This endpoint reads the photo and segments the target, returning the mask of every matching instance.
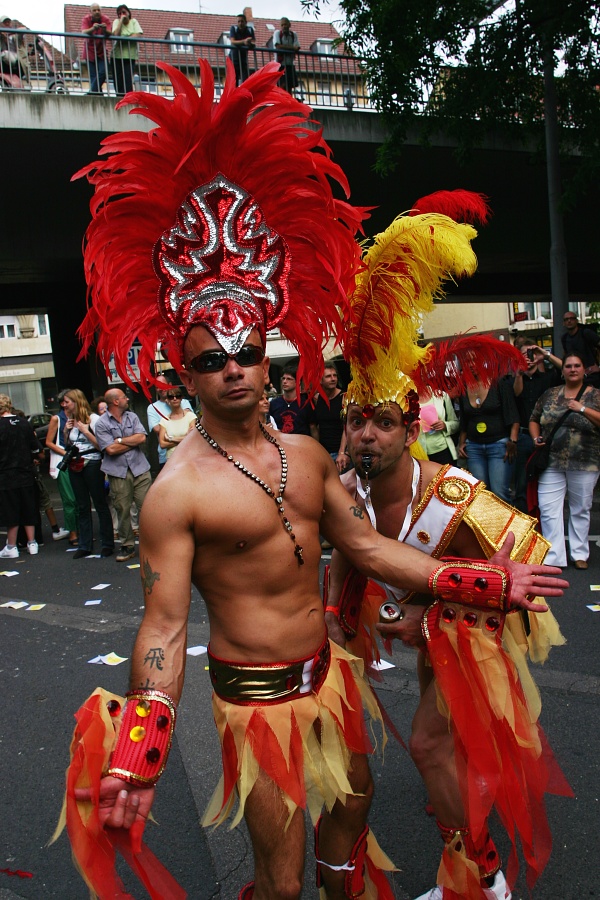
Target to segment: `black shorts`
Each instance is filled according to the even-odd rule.
[[[18,525],[34,525],[37,519],[37,506],[34,485],[24,487],[17,487],[0,490],[0,522],[7,527]]]

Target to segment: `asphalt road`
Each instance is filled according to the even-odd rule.
[[[19,571],[16,577],[0,576],[0,604],[12,600],[46,604],[41,610],[0,608],[0,682],[4,713],[0,735],[0,869],[32,873],[30,879],[0,871],[0,900],[55,898],[85,900],[88,891],[72,865],[66,836],[47,848],[60,808],[74,711],[97,684],[123,694],[127,685],[128,663],[113,667],[88,664],[90,658],[113,651],[128,658],[141,614],[139,571],[111,558],[74,560],[65,542],[53,543],[45,523],[46,543],[36,558],[22,553],[18,560],[2,560],[2,569]],[[548,809],[555,842],[551,859],[533,894],[539,900],[576,900],[600,896],[600,862],[598,854],[600,779],[596,753],[600,744],[600,728],[598,715],[600,614],[586,608],[600,597],[589,588],[600,581],[600,506],[594,504],[590,568],[585,573],[569,568],[570,591],[552,607],[568,640],[535,675],[543,698],[542,725],[575,792],[575,799],[548,798]],[[194,900],[236,900],[240,887],[253,877],[246,829],[205,831],[197,824],[220,774],[220,754],[212,720],[206,656],[188,657],[186,685],[180,706],[176,734],[167,770],[160,783],[154,810],[158,825],[147,827],[146,841]],[[401,869],[393,881],[398,900],[414,897],[433,885],[441,848],[434,821],[425,814],[425,791],[408,755],[391,739],[383,762],[378,758],[372,762],[376,788],[370,823],[379,841]],[[414,652],[398,647],[378,693],[405,738],[417,700]],[[207,615],[202,598],[193,591],[188,646],[208,643]],[[317,898],[310,838],[304,898]],[[136,900],[146,898],[143,888],[124,870],[125,882]],[[505,855],[507,847],[497,822],[491,829]],[[522,877],[512,897],[525,898],[529,895]],[[99,605],[85,606],[86,599],[102,599]],[[100,582],[110,585],[99,592],[91,589]]]

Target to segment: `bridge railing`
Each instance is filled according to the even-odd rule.
[[[36,33],[22,29],[3,29],[0,33],[0,91],[25,91],[35,93],[80,94],[95,94],[114,99],[119,97],[131,79],[133,89],[156,93],[169,97],[174,95],[168,78],[156,65],[161,61],[168,62],[184,73],[196,86],[200,88],[198,58],[208,60],[214,73],[217,98],[223,89],[227,58],[232,50],[228,44],[215,44],[186,40],[187,35],[178,35],[170,39],[87,38],[80,33],[58,32]],[[296,98],[315,107],[340,108],[351,110],[374,111],[361,61],[354,57],[333,51],[329,53],[316,53],[300,51],[294,56],[294,76],[291,84],[282,83]],[[275,58],[273,48],[258,48],[248,51],[247,63],[249,74]]]

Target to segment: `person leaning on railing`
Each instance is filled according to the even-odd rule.
[[[90,7],[90,12],[83,17],[81,27],[82,33],[88,37],[83,46],[82,58],[87,60],[90,83],[90,94],[102,93],[102,86],[106,82],[107,40],[111,33],[111,24],[109,18],[102,12],[98,2],[93,2]]]
[[[23,81],[29,81],[29,64],[27,47],[23,35],[14,32],[10,33],[2,29],[10,29],[14,27],[11,17],[5,14],[0,14],[0,75],[16,75]],[[20,32],[26,29],[19,29]]]
[[[114,81],[117,95],[123,95],[132,90],[135,67],[138,56],[138,45],[135,39],[144,33],[137,19],[133,18],[129,9],[124,3],[117,8],[117,19],[113,22],[112,29],[113,37],[120,38],[115,44],[112,56]]]

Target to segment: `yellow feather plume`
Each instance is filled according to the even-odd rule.
[[[356,277],[355,289],[350,299],[351,317],[345,353],[351,364],[353,380],[348,389],[348,399],[361,405],[395,401],[405,408],[403,401],[407,393],[415,388],[411,375],[428,354],[428,347],[422,348],[417,345],[422,316],[433,310],[435,301],[444,296],[443,283],[446,279],[474,274],[478,262],[469,242],[478,234],[471,225],[457,223],[445,215],[430,213],[416,216],[400,216],[382,233],[376,236],[373,244],[363,257],[363,267]]]

